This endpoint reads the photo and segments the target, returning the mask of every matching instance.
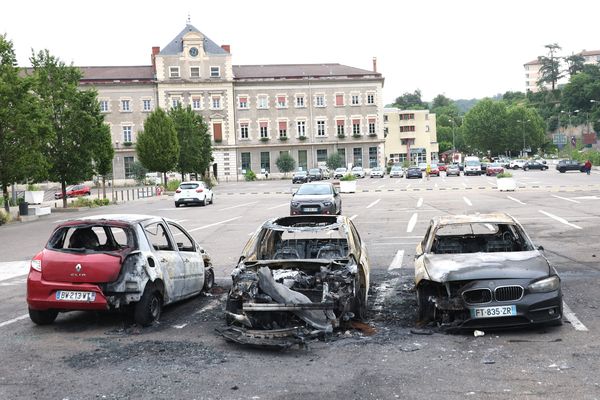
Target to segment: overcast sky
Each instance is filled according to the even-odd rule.
[[[600,49],[600,3],[593,0],[531,0],[523,1],[503,0],[357,1],[353,0],[243,1],[182,0],[167,2],[131,0],[77,1],[55,0],[3,1],[0,13],[0,30],[13,42],[20,66],[28,66],[31,50],[46,49],[66,62],[79,66],[106,65],[150,65],[151,46],[165,47],[184,27],[189,13],[193,25],[216,43],[230,45],[234,64],[338,63],[371,70],[373,57],[377,57],[378,70],[385,77],[384,102],[389,103],[403,93],[421,89],[423,100],[430,100],[440,93],[453,99],[486,97],[510,90],[524,91],[525,80],[523,64],[545,53],[544,44],[558,43],[566,54],[586,50]]]

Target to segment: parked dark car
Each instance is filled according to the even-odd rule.
[[[303,183],[308,182],[308,175],[307,171],[296,171],[293,176],[292,179],[292,183],[294,184],[299,183]]]
[[[352,319],[362,320],[366,319],[370,271],[366,248],[351,220],[344,216],[306,215],[267,220],[247,242],[237,265],[232,274],[232,285],[227,297],[225,317],[228,327],[219,332],[228,340],[243,344],[283,348],[302,343],[316,337],[322,337],[338,328],[346,329]]]
[[[537,161],[527,161],[523,166],[524,171],[532,169],[536,169],[541,170],[543,171],[548,169],[547,165],[541,162]]]
[[[561,281],[554,267],[549,264],[541,249],[533,244],[521,225],[509,215],[502,213],[494,214],[454,215],[433,218],[422,241],[417,246],[415,258],[415,280],[417,296],[418,319],[452,327],[465,328],[503,327],[536,324],[561,324],[562,304]]]
[[[564,173],[567,171],[576,171],[585,172],[585,168],[583,164],[578,161],[574,160],[560,160],[556,166],[556,171],[557,169],[560,173]]]
[[[59,313],[73,310],[88,311],[132,310],[135,322],[143,326],[149,325],[160,317],[163,305],[186,299],[212,287],[214,278],[209,256],[185,229],[174,221],[159,217],[132,214],[95,216],[66,221],[57,226],[43,250],[33,257],[27,281],[27,302],[31,320],[38,325],[52,324]]]
[[[321,169],[319,168],[313,168],[308,170],[308,178],[309,182],[312,181],[319,181],[323,179],[323,175]]]
[[[414,178],[422,178],[423,176],[423,174],[419,166],[411,166],[406,170],[405,175],[407,179]]]
[[[86,185],[74,185],[66,187],[66,197],[68,198],[72,197],[85,196],[90,195],[91,191],[90,187]],[[62,199],[63,195],[61,191],[54,193],[54,198],[57,199]]]
[[[290,215],[309,214],[341,214],[342,208],[342,199],[336,188],[330,182],[312,182],[302,184],[298,190],[293,195],[290,204]]]

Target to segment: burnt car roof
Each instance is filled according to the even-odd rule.
[[[490,213],[488,214],[481,214],[459,215],[439,216],[432,218],[433,226],[439,226],[457,224],[480,223],[514,224],[519,224],[511,215],[504,213]]]
[[[63,226],[68,225],[75,225],[83,223],[107,223],[134,224],[149,220],[164,219],[170,221],[169,219],[161,217],[149,215],[135,214],[103,214],[105,215],[100,215],[84,217],[69,220],[59,225]]]
[[[298,216],[291,216],[271,219],[265,222],[262,227],[275,230],[284,230],[289,231],[293,230],[302,231],[332,229],[336,229],[344,224],[348,224],[349,219],[344,216],[311,215],[300,215]]]

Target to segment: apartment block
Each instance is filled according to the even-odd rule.
[[[424,162],[430,163],[438,160],[439,146],[437,141],[436,122],[436,115],[431,113],[427,110],[401,110],[397,108],[384,108],[385,157],[387,163],[400,164],[407,162],[412,165]]]

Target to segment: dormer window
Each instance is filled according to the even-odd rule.
[[[211,66],[210,69],[210,77],[213,78],[217,78],[221,76],[220,71],[220,67],[218,66]]]
[[[200,78],[200,67],[190,67],[190,77],[193,78]]]

